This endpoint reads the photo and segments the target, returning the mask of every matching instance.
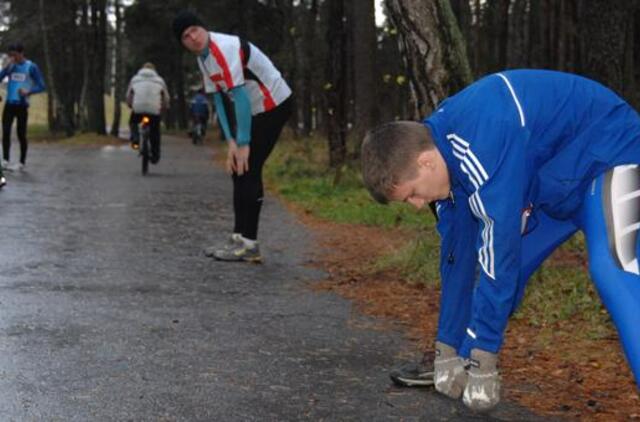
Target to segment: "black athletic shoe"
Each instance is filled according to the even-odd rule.
[[[407,363],[391,371],[389,375],[394,384],[401,387],[426,387],[434,385],[434,373],[433,364],[435,356],[435,351],[428,351],[424,353],[421,362]]]

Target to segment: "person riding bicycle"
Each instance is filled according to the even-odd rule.
[[[196,125],[200,124],[201,130],[201,136],[204,137],[209,119],[210,114],[209,109],[209,101],[203,90],[199,90],[193,97],[190,102],[190,111],[193,128],[195,128],[191,130],[195,130]]]
[[[160,160],[160,140],[161,136],[160,129],[161,113],[169,107],[169,94],[164,79],[157,74],[155,67],[152,63],[147,62],[143,66],[133,77],[130,82],[127,91],[127,103],[132,110],[130,124],[132,147],[138,149],[139,141],[138,125],[144,115],[148,116],[150,120],[150,136],[151,152],[150,163],[155,164]]]

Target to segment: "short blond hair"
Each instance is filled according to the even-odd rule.
[[[148,69],[154,70],[156,69],[154,64],[150,62],[146,62],[142,67]]]

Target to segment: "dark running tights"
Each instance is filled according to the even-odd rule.
[[[291,98],[287,100],[271,111],[259,114],[253,117],[252,121],[249,163],[249,172],[240,176],[232,175],[233,185],[233,202],[235,222],[234,227],[234,233],[240,233],[243,237],[253,240],[257,239],[258,226],[263,197],[263,187],[262,172],[264,164],[274,147],[283,128],[291,113]]]
[[[4,108],[2,120],[3,132],[3,137],[2,141],[3,149],[3,160],[10,161],[11,133],[11,129],[14,118],[17,120],[17,135],[20,142],[20,162],[25,165],[28,146],[27,143],[26,132],[28,116],[28,106],[12,104],[7,103]]]

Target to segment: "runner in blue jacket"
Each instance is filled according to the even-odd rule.
[[[538,70],[513,70],[487,76],[442,103],[423,123],[393,122],[370,131],[362,146],[363,180],[374,197],[382,203],[392,200],[407,202],[419,207],[434,201],[439,219],[438,230],[441,236],[441,263],[442,297],[436,346],[435,389],[457,399],[461,394],[466,405],[477,410],[487,410],[499,403],[499,380],[496,364],[508,319],[520,303],[528,278],[551,252],[579,229],[585,233],[589,253],[590,275],[619,332],[622,344],[637,382],[640,378],[640,273],[637,258],[640,252],[640,115],[608,88],[588,79],[564,73]]]
[[[2,134],[3,156],[2,166],[11,170],[21,170],[25,167],[28,146],[26,133],[28,121],[29,96],[45,91],[44,78],[38,66],[30,60],[26,59],[23,46],[19,44],[9,45],[8,52],[10,63],[0,71],[0,81],[8,77],[7,92],[2,118]],[[17,122],[17,133],[20,143],[20,161],[14,166],[10,166],[11,128],[15,118]]]

